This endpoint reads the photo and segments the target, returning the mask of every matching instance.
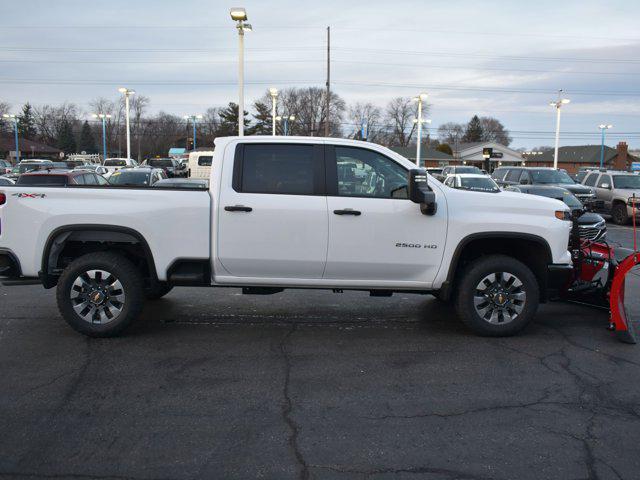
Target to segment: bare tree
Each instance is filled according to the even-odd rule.
[[[491,117],[480,117],[480,124],[482,128],[482,141],[490,141],[502,144],[507,146],[511,143],[512,139],[509,134],[509,132],[498,119]]]
[[[141,148],[142,140],[147,123],[142,121],[145,112],[150,102],[149,98],[143,95],[135,95],[130,100],[132,132],[131,131],[132,136],[136,137],[137,143],[137,158],[139,162],[142,161],[142,152]]]
[[[438,137],[441,143],[445,143],[451,146],[453,150],[457,150],[457,148],[460,143],[465,132],[465,125],[453,122],[446,122],[448,123],[441,124],[438,129]]]
[[[406,146],[410,145],[414,134],[416,130],[416,124],[414,120],[417,116],[417,103],[410,97],[397,97],[389,102],[386,109],[387,121],[390,125],[390,129],[387,142],[389,145]],[[423,119],[427,114],[430,109],[430,105],[423,105]]]
[[[353,138],[359,139],[363,139],[378,143],[383,140],[383,132],[381,128],[382,114],[381,109],[371,103],[356,103],[349,108],[349,118],[353,125]],[[363,128],[366,131],[364,139],[362,133]]]
[[[37,130],[38,138],[43,142],[51,145],[55,144],[63,127],[66,129],[68,124],[75,131],[79,130],[80,125],[79,118],[79,110],[77,106],[72,103],[65,102],[59,106],[43,105],[34,108],[34,122]]]

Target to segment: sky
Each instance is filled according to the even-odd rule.
[[[563,107],[561,145],[600,144],[599,123],[613,124],[606,137],[609,146],[625,140],[631,148],[640,148],[640,0],[515,0],[327,1],[321,2],[247,0],[236,4],[218,0],[83,0],[0,0],[0,100],[11,103],[16,114],[25,101],[35,104],[75,102],[90,116],[89,102],[97,97],[118,98],[117,88],[123,85],[149,97],[151,110],[185,115],[203,113],[207,108],[237,101],[237,79],[238,37],[229,15],[230,7],[245,6],[254,31],[245,35],[245,94],[247,104],[263,95],[267,87],[324,86],[326,71],[326,26],[331,26],[331,88],[348,103],[371,102],[383,108],[391,98],[428,93],[432,135],[442,122],[466,122],[474,114],[497,117],[512,132],[513,146],[530,149],[554,143],[555,111],[548,103],[557,98],[559,88],[572,103]]]

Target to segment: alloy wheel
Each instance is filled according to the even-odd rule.
[[[506,272],[496,272],[487,275],[480,281],[476,287],[473,299],[476,313],[483,319],[489,323],[494,324],[506,324],[511,322],[517,318],[522,312],[525,306],[526,300],[526,293],[523,288],[523,284],[521,280],[513,274]]]
[[[85,321],[92,324],[106,324],[116,320],[122,312],[124,307],[126,298],[123,286],[119,279],[109,272],[104,270],[89,270],[79,275],[73,283],[70,292],[70,297],[73,308],[77,315]]]

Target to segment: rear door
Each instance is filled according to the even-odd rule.
[[[217,238],[218,242],[218,258],[224,269],[232,276],[277,279],[321,279],[325,265],[328,233],[327,202],[324,193],[324,170],[323,145],[293,143],[289,144],[248,143],[237,145],[233,165],[233,176],[232,185],[222,185],[221,192]]]
[[[446,207],[442,206],[434,216],[422,215],[419,206],[408,199],[407,190],[408,170],[396,161],[370,149],[343,146],[326,146],[327,160],[327,195],[329,226],[329,240],[325,279],[348,281],[353,284],[378,285],[382,287],[429,286],[434,280],[442,258],[446,231]]]

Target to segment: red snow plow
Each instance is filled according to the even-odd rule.
[[[634,246],[633,250],[611,246],[604,240],[591,241],[580,238],[577,223],[574,217],[574,225],[570,241],[570,248],[574,265],[574,272],[573,276],[562,290],[560,295],[561,299],[606,309],[609,311],[609,330],[614,331],[621,342],[635,344],[637,342],[633,324],[627,313],[624,303],[625,297],[625,282],[626,276],[636,265],[640,264],[640,254],[637,250],[636,239],[636,223],[635,216],[636,202],[640,207],[640,198],[633,197],[629,198],[629,204],[633,209],[633,226]]]

